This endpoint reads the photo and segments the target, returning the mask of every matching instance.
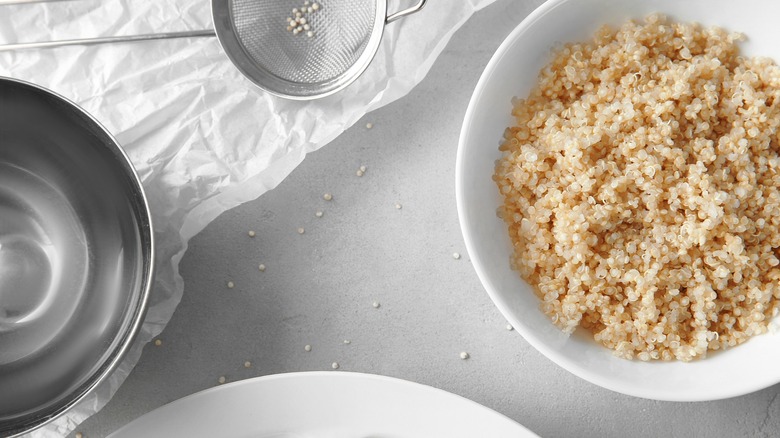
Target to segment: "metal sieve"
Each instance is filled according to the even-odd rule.
[[[296,100],[308,100],[328,96],[346,87],[364,72],[377,52],[385,25],[422,9],[427,0],[419,0],[412,6],[391,14],[387,10],[387,0],[320,0],[316,1],[292,0],[263,1],[255,0],[212,0],[212,13],[215,30],[196,31],[0,45],[0,51],[171,38],[212,36],[216,35],[226,55],[242,74],[261,89],[278,96]],[[289,21],[297,19],[295,9],[305,21],[306,29],[293,29]],[[0,4],[23,1],[19,0],[0,0]],[[310,10],[315,2],[319,8]]]
[[[385,25],[403,16],[417,11],[424,6],[425,0],[408,9],[387,16],[387,0],[345,0],[326,3],[317,11],[306,14],[313,36],[307,34],[297,35],[288,30],[285,18],[293,18],[292,9],[298,2],[259,2],[255,0],[231,0],[227,8],[217,6],[224,1],[212,0],[212,9],[217,36],[228,56],[241,72],[260,87],[276,95],[296,99],[305,99],[327,96],[345,87],[353,81],[367,68],[378,49]]]

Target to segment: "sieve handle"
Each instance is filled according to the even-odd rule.
[[[69,1],[67,0],[0,0],[0,5],[5,5],[22,4],[27,3],[46,2],[65,1]]]
[[[415,5],[389,15],[386,18],[386,25],[398,19],[403,17],[417,12],[422,9],[425,4],[427,0],[419,0],[419,2]]]
[[[215,30],[198,30],[196,31],[190,31],[150,34],[127,36],[103,37],[98,38],[76,39],[42,42],[20,43],[0,45],[0,52],[6,51],[67,46],[80,45],[89,45],[110,43],[142,41],[149,40],[178,38],[211,37],[215,36]]]

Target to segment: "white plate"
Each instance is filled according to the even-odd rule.
[[[531,438],[537,435],[504,416],[465,398],[424,385],[382,376],[342,372],[307,372],[273,375],[241,381],[206,390],[171,403],[141,417],[114,433],[109,438],[165,437],[302,438],[419,438],[444,437],[451,438],[496,437]]]

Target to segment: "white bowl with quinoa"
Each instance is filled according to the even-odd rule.
[[[488,64],[474,92],[464,120],[456,166],[456,194],[463,235],[478,276],[497,307],[524,338],[555,363],[590,382],[621,393],[658,400],[693,401],[721,399],[749,393],[780,382],[780,128],[780,32],[775,18],[780,16],[780,3],[769,0],[550,0],[533,13],[509,35]]]

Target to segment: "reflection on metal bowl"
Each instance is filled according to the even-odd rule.
[[[0,78],[0,436],[13,435],[34,429],[55,418],[78,402],[113,371],[130,345],[143,320],[153,269],[153,239],[149,210],[140,182],[129,160],[117,143],[101,125],[73,103],[43,88],[14,79]]]

